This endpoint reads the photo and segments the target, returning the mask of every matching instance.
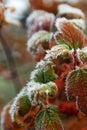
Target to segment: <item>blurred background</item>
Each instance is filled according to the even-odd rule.
[[[87,0],[42,0],[45,2],[46,6],[42,6],[42,4],[40,0],[4,0],[4,2],[8,7],[12,7],[16,10],[12,12],[9,10],[5,11],[5,15],[8,22],[9,20],[11,24],[7,25],[9,26],[4,25],[2,28],[2,32],[0,36],[0,113],[1,113],[3,106],[9,102],[10,100],[14,98],[21,89],[23,87],[24,87],[29,79],[30,72],[34,69],[35,63],[35,62],[32,56],[27,50],[27,45],[28,35],[27,33],[29,28],[26,25],[26,20],[30,14],[33,10],[42,9],[46,10],[46,11],[54,13],[56,16],[57,12],[57,7],[53,9],[52,5],[53,3],[55,7],[54,1],[58,3],[58,4],[63,3],[67,3],[72,6],[80,8],[85,13],[86,19],[86,24],[87,22]],[[87,35],[87,29],[86,27],[85,32]],[[38,3],[40,4],[37,4]]]

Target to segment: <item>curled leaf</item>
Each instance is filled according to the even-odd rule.
[[[29,110],[30,112],[31,107],[31,103],[28,96],[27,91],[27,89],[25,88],[23,89],[22,90],[17,96],[12,104],[10,109],[10,113],[12,121],[12,122],[16,121],[14,122],[19,122],[20,123],[23,116],[28,113]]]
[[[77,51],[77,55],[80,62],[84,64],[87,64],[87,47],[83,47],[85,48],[80,49],[82,50],[78,49]]]
[[[82,48],[83,44],[83,40],[84,36],[83,32],[72,24],[72,23],[67,20],[68,19],[62,18],[63,19],[58,18],[56,21],[56,26],[59,32],[55,34],[57,35],[55,36],[57,40],[58,42],[59,40],[60,45],[62,43],[66,43],[71,49],[74,48],[74,49],[81,48]]]
[[[40,112],[39,113],[36,118],[36,130],[63,130],[63,128],[61,122],[59,118],[59,114],[57,108],[58,107],[52,106],[48,107],[48,108],[43,110]]]
[[[32,54],[37,54],[37,53],[47,49],[49,49],[49,41],[51,38],[51,34],[49,32],[45,31],[40,31],[36,33],[29,39],[27,44],[28,50],[30,50]]]
[[[67,99],[71,101],[76,101],[78,106],[78,109],[85,114],[87,114],[87,69],[83,68],[84,69],[78,69],[71,72],[69,74],[67,77],[66,82],[66,89]]]

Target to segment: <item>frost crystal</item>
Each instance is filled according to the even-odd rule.
[[[85,21],[82,19],[71,19],[69,20],[63,17],[64,18],[57,18],[55,24],[55,25],[59,31],[60,33],[61,31],[61,29],[62,23],[67,22],[73,24],[74,26],[84,30],[86,26]]]
[[[54,1],[61,2],[65,2],[72,3],[76,3],[80,0],[56,0]]]
[[[41,61],[37,63],[36,68],[42,67],[46,67],[48,65],[53,65],[53,63],[49,60],[44,60],[46,59],[42,60]]]
[[[3,125],[4,127],[4,121],[6,113],[7,108],[9,108],[9,104],[7,104],[3,109],[2,113],[1,114],[1,122],[2,130],[4,130]]]
[[[11,106],[11,108],[9,112],[10,112],[12,122],[16,121],[15,120],[15,114],[17,111],[19,107],[18,104],[18,100],[19,102],[20,98],[24,96],[24,92],[27,96],[27,92],[26,89],[28,88],[24,87],[20,93],[15,97],[14,101]]]
[[[69,48],[68,49],[66,45],[61,46],[63,45],[54,45],[56,46],[52,47],[52,49],[47,51],[47,56],[46,54],[45,59],[49,60],[47,59],[51,60],[52,59],[57,59],[57,57],[65,52],[69,52],[69,49],[68,51]]]
[[[75,25],[79,28],[84,30],[86,28],[86,24],[84,19],[73,19],[68,21],[72,23]]]
[[[32,105],[33,106],[40,105],[42,105],[40,104],[45,105],[46,101],[44,103],[44,97],[46,99],[47,96],[48,98],[47,90],[49,94],[52,94],[53,92],[51,89],[52,88],[54,88],[54,96],[55,95],[57,87],[55,83],[51,82],[46,83],[48,84],[43,84],[37,83],[33,81],[31,81],[31,83],[30,81],[28,85],[27,83],[27,89],[30,101]]]

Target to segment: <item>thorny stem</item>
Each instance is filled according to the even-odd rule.
[[[9,48],[7,43],[5,39],[4,38],[4,37],[2,33],[2,29],[0,25],[0,43],[1,43],[6,55],[8,64],[9,64],[9,68],[11,72],[11,75],[14,85],[15,88],[17,93],[20,91],[22,85],[21,85],[18,74],[17,72],[15,63],[10,49]]]

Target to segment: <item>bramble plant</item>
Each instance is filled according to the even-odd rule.
[[[4,129],[5,116],[7,112],[8,114],[8,125],[7,129],[4,130],[9,130],[10,127],[11,129],[12,130],[16,130],[16,129],[20,130],[24,129],[29,130],[63,130],[64,128],[61,117],[61,113],[64,114],[72,116],[72,115],[76,115],[80,112],[84,114],[85,115],[87,115],[87,60],[87,46],[84,39],[85,39],[85,35],[82,29],[78,24],[77,21],[69,20],[66,18],[57,18],[55,22],[56,31],[54,31],[54,33],[43,30],[36,32],[30,37],[27,44],[28,48],[28,49],[33,55],[37,57],[39,53],[39,63],[38,61],[33,72],[31,72],[30,79],[30,80],[27,84],[13,100],[13,101],[8,104],[2,114],[2,118],[4,118],[2,124]],[[43,56],[40,55],[42,50],[42,52],[45,52]],[[11,126],[9,126],[10,123]],[[42,22],[43,24],[43,19]]]

